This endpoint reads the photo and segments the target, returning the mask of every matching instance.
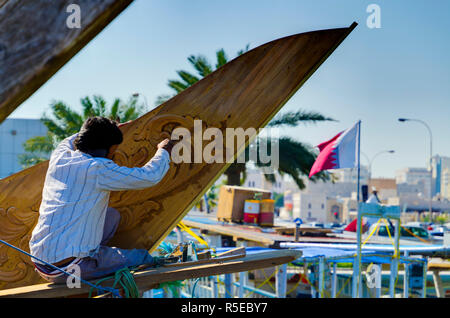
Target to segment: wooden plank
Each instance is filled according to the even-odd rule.
[[[138,248],[155,249],[160,243],[184,217],[195,203],[227,168],[232,160],[256,137],[258,129],[265,126],[280,109],[326,59],[354,28],[354,24],[347,28],[324,30],[293,35],[264,44],[236,58],[157,108],[122,128],[125,140],[110,156],[118,165],[131,167],[142,166],[153,156],[161,139],[170,136],[176,128],[186,128],[191,134],[190,145],[196,144],[195,129],[197,120],[201,120],[202,131],[206,128],[217,128],[224,133],[221,143],[226,146],[228,128],[254,129],[245,140],[239,138],[231,151],[231,158],[225,157],[222,162],[207,163],[204,159],[201,163],[181,162],[171,162],[169,171],[161,182],[156,186],[137,191],[123,191],[111,193],[109,205],[120,212],[121,220],[117,233],[109,244],[122,248]],[[0,181],[0,238],[26,250],[31,233],[37,221],[43,184],[48,163],[42,163]],[[0,288],[11,288],[39,282],[40,278],[34,271],[30,259],[13,250],[0,248],[0,253],[6,260],[0,266]],[[211,144],[211,140],[203,140],[202,149]],[[259,235],[265,242],[274,240]]]
[[[311,228],[304,227],[300,227],[299,230],[302,233],[322,234],[325,235],[329,233],[333,233],[331,229],[316,228],[309,227]],[[296,228],[294,227],[274,227],[273,229],[278,233],[284,235],[295,235]]]
[[[431,270],[449,270],[450,268],[450,261],[438,258],[433,258],[429,260],[428,265],[428,269]]]
[[[289,241],[292,239],[290,237],[273,234],[268,234],[255,231],[248,230],[232,225],[217,225],[205,224],[198,222],[186,220],[182,220],[187,226],[195,228],[204,229],[218,234],[225,235],[251,241],[259,242],[266,245],[273,245],[277,241]]]
[[[228,251],[221,253],[217,254],[217,257],[223,257],[228,256],[239,255],[244,254],[245,257],[245,247],[237,247],[239,248],[232,249]]]
[[[0,6],[0,123],[24,101],[30,96],[51,77],[115,18],[134,0],[104,0],[100,1],[84,0],[73,1],[69,0],[2,0]],[[79,4],[81,11],[81,28],[68,28],[66,24],[67,19],[71,13],[66,12],[68,6],[73,3]]]
[[[295,238],[292,236],[282,235],[275,233],[259,232],[262,230],[258,227],[235,225],[237,224],[228,224],[224,225],[216,224],[207,224],[185,219],[183,221],[185,225],[191,227],[209,231],[213,233],[230,236],[239,239],[256,242],[269,246],[273,245],[279,242],[294,242]],[[354,243],[355,240],[331,237],[306,237],[302,236],[298,241],[304,243],[308,242],[321,243]]]
[[[244,252],[242,252],[225,256],[222,256],[214,258],[195,261],[191,261],[179,263],[168,264],[163,267],[174,267],[191,266],[203,264],[215,264],[222,263],[226,261],[232,260],[245,257],[246,256],[245,249],[244,247]]]
[[[153,288],[160,283],[203,277],[240,272],[276,266],[290,262],[302,256],[301,251],[287,250],[278,250],[276,251],[266,251],[248,255],[241,259],[228,261],[216,264],[206,264],[173,268],[169,267],[163,267],[142,272],[135,273],[134,278],[141,291]],[[80,289],[70,289],[63,285],[41,284],[39,285],[29,286],[5,290],[0,290],[0,298],[4,297],[15,298],[41,298],[64,297],[88,293],[91,287],[83,285]],[[105,281],[101,286],[110,286],[111,281]]]

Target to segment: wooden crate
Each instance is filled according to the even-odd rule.
[[[242,222],[244,214],[244,206],[245,200],[249,200],[254,199],[255,193],[262,193],[262,199],[269,199],[271,196],[271,192],[263,189],[252,188],[248,188],[236,186],[221,186],[219,193],[219,198],[218,203],[217,216],[218,220],[223,221]]]

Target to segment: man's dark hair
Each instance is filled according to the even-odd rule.
[[[120,144],[123,140],[123,135],[116,122],[104,117],[89,117],[84,123],[74,142],[75,148],[83,152],[88,153],[91,151],[100,149],[109,150],[111,146]]]

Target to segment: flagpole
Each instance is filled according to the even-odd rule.
[[[362,291],[361,280],[361,246],[362,218],[360,214],[359,204],[360,198],[360,156],[361,150],[360,152],[361,126],[361,120],[358,123],[358,141],[357,164],[357,234],[357,249],[356,256],[354,261],[353,270],[353,284],[352,297],[357,298],[361,297],[360,291]]]
[[[359,121],[358,124],[358,153],[357,176],[357,201],[359,204],[360,198],[360,153],[361,155],[360,146],[360,142],[361,136],[360,138],[361,126],[361,121]]]

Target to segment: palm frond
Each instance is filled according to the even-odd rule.
[[[299,187],[301,189],[305,187],[302,177],[310,175],[308,174],[316,158],[316,153],[312,147],[292,139],[289,137],[282,137],[278,139],[279,147],[279,163],[278,172],[281,174],[287,174],[291,176]],[[324,173],[320,173],[310,178],[314,181],[319,180],[329,180],[328,174]],[[270,144],[273,141],[269,138],[260,138],[260,142],[266,142]],[[264,164],[259,161],[254,164],[259,167],[266,167],[270,164]],[[267,156],[272,156],[270,147],[268,150]]]
[[[116,98],[113,103],[111,107],[109,118],[110,116],[110,119],[115,120],[119,119],[120,122],[120,118],[119,109],[121,104],[121,100],[117,98]]]
[[[23,153],[25,154],[20,154],[18,157],[19,163],[24,169],[35,165],[45,161],[49,159],[32,153]]]
[[[268,125],[269,127],[280,126],[289,126],[294,127],[301,123],[315,123],[323,121],[336,121],[333,119],[325,116],[317,112],[311,111],[306,111],[300,110],[296,112],[289,112],[276,116]]]
[[[95,116],[94,107],[90,97],[86,96],[79,101],[81,102],[83,109],[83,117],[86,118],[87,118]]]
[[[23,145],[23,147],[26,152],[45,153],[50,153],[54,148],[53,140],[51,134],[49,133],[45,136],[38,136],[28,139]]]
[[[177,73],[182,79],[185,83],[187,87],[188,87],[194,84],[199,81],[199,78],[193,75],[186,71],[184,71],[180,70],[182,71],[177,71]]]
[[[175,93],[179,93],[186,89],[189,86],[179,81],[175,80],[169,80],[168,85],[171,88],[177,92]]]
[[[240,50],[237,52],[237,56],[239,56],[247,52],[248,52],[250,45],[251,44],[247,44],[245,48]]]
[[[188,57],[188,60],[197,71],[201,77],[204,77],[210,74],[213,70],[211,65],[206,57],[202,55],[201,55],[196,56],[192,55]]]
[[[217,61],[216,68],[217,69],[221,67],[227,63],[228,62],[228,58],[226,54],[224,49],[222,48],[216,52]]]
[[[155,106],[158,106],[164,103],[173,97],[174,95],[167,94],[163,94],[158,96],[157,97],[155,102]]]
[[[98,95],[94,95],[93,100],[94,98],[94,111],[97,117],[98,116],[105,117],[107,116],[106,111],[106,102],[103,97],[102,97]]]

